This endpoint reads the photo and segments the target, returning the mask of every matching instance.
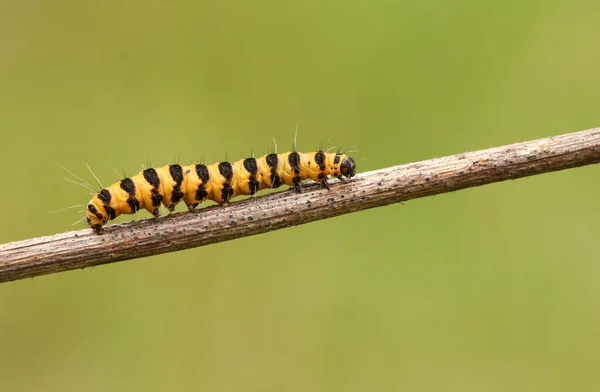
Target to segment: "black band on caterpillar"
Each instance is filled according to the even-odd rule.
[[[318,151],[307,153],[289,152],[278,154],[270,154],[257,158],[246,158],[233,163],[225,162],[218,162],[212,165],[195,164],[186,166],[175,164],[157,168],[146,169],[132,177],[124,179],[102,190],[92,198],[88,205],[86,212],[88,224],[100,234],[104,224],[122,214],[132,214],[142,208],[158,217],[158,207],[162,204],[171,212],[182,199],[191,211],[206,199],[212,200],[222,205],[238,195],[252,195],[260,190],[268,188],[277,188],[282,185],[292,186],[297,192],[301,191],[300,182],[309,179],[320,183],[328,188],[327,177],[332,176],[340,179],[354,177],[356,166],[354,160],[344,154],[334,154]]]

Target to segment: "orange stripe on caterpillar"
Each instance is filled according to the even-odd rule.
[[[277,188],[282,185],[292,185],[297,192],[301,192],[300,182],[309,179],[320,183],[329,189],[327,178],[331,176],[341,179],[354,177],[355,173],[355,161],[344,154],[334,154],[321,151],[307,153],[289,152],[278,154],[270,154],[257,158],[246,158],[233,163],[225,162],[218,162],[211,165],[195,164],[184,166],[175,164],[157,168],[146,169],[132,177],[126,178],[101,190],[88,204],[86,212],[88,224],[98,233],[102,233],[102,226],[119,215],[124,214],[132,214],[143,208],[155,216],[159,216],[159,208],[162,203],[171,212],[181,200],[192,210],[205,200],[212,200],[222,205],[238,195],[252,195],[260,190],[268,188]]]

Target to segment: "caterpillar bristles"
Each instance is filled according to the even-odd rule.
[[[91,195],[92,194],[96,193],[95,192],[92,186],[88,182],[81,178],[77,176],[72,172],[60,164],[56,162],[53,163],[73,177],[78,181],[73,180],[65,177],[64,179],[69,182],[75,185],[83,187],[89,190]]]
[[[331,153],[320,150],[315,152],[301,153],[295,151],[278,154],[271,153],[258,158],[244,158],[232,163],[225,161],[207,165],[201,163],[184,166],[176,163],[157,168],[147,168],[132,177],[128,177],[105,188],[95,195],[87,205],[86,218],[89,225],[98,233],[102,233],[102,227],[109,221],[122,214],[133,214],[141,209],[147,210],[155,217],[160,215],[159,209],[161,205],[166,207],[169,213],[173,212],[177,204],[183,201],[191,211],[206,200],[211,200],[220,205],[225,205],[233,198],[240,195],[254,195],[262,189],[277,188],[283,185],[290,185],[296,192],[301,193],[300,182],[309,179],[320,183],[322,187],[329,189],[328,177],[336,177],[341,180],[354,177],[356,170],[356,164],[352,158],[342,153]],[[275,151],[278,145],[273,137]]]
[[[87,163],[86,166],[89,171],[97,182],[97,183],[101,189],[104,188],[101,183],[100,181],[91,168]]]
[[[74,205],[62,208],[61,209],[48,211],[48,213],[57,213],[65,211],[71,209],[79,207],[85,207],[85,205],[81,204],[76,204],[78,205]],[[83,212],[83,211],[84,210],[80,211]]]

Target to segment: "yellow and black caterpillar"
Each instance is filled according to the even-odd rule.
[[[253,195],[259,190],[287,185],[293,186],[296,192],[301,192],[300,182],[309,179],[319,182],[324,187],[329,188],[327,180],[328,176],[351,178],[355,175],[355,161],[344,154],[319,151],[309,153],[289,152],[278,154],[273,153],[257,158],[246,158],[233,163],[227,162],[218,162],[211,165],[195,164],[184,166],[173,164],[158,168],[146,169],[132,177],[126,178],[103,189],[93,197],[87,206],[87,221],[91,228],[100,234],[104,224],[122,214],[132,214],[144,208],[155,216],[159,216],[159,208],[162,203],[169,211],[173,211],[178,203],[183,200],[190,211],[194,209],[205,200],[212,200],[221,205],[226,204],[230,199],[239,195]]]

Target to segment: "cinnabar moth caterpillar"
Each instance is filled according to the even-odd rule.
[[[257,158],[246,158],[233,163],[227,162],[218,162],[211,165],[195,164],[184,166],[177,164],[168,165],[163,167],[146,169],[132,177],[126,178],[103,189],[93,197],[87,206],[87,221],[91,228],[100,234],[104,224],[122,214],[132,214],[143,208],[158,217],[161,203],[172,212],[180,201],[184,201],[190,211],[206,200],[212,200],[222,205],[238,195],[253,195],[259,190],[287,185],[293,186],[296,192],[301,192],[300,182],[307,179],[321,183],[323,187],[329,188],[327,177],[350,178],[355,175],[355,161],[344,154],[319,151],[309,153],[289,152],[278,154],[273,153]]]

